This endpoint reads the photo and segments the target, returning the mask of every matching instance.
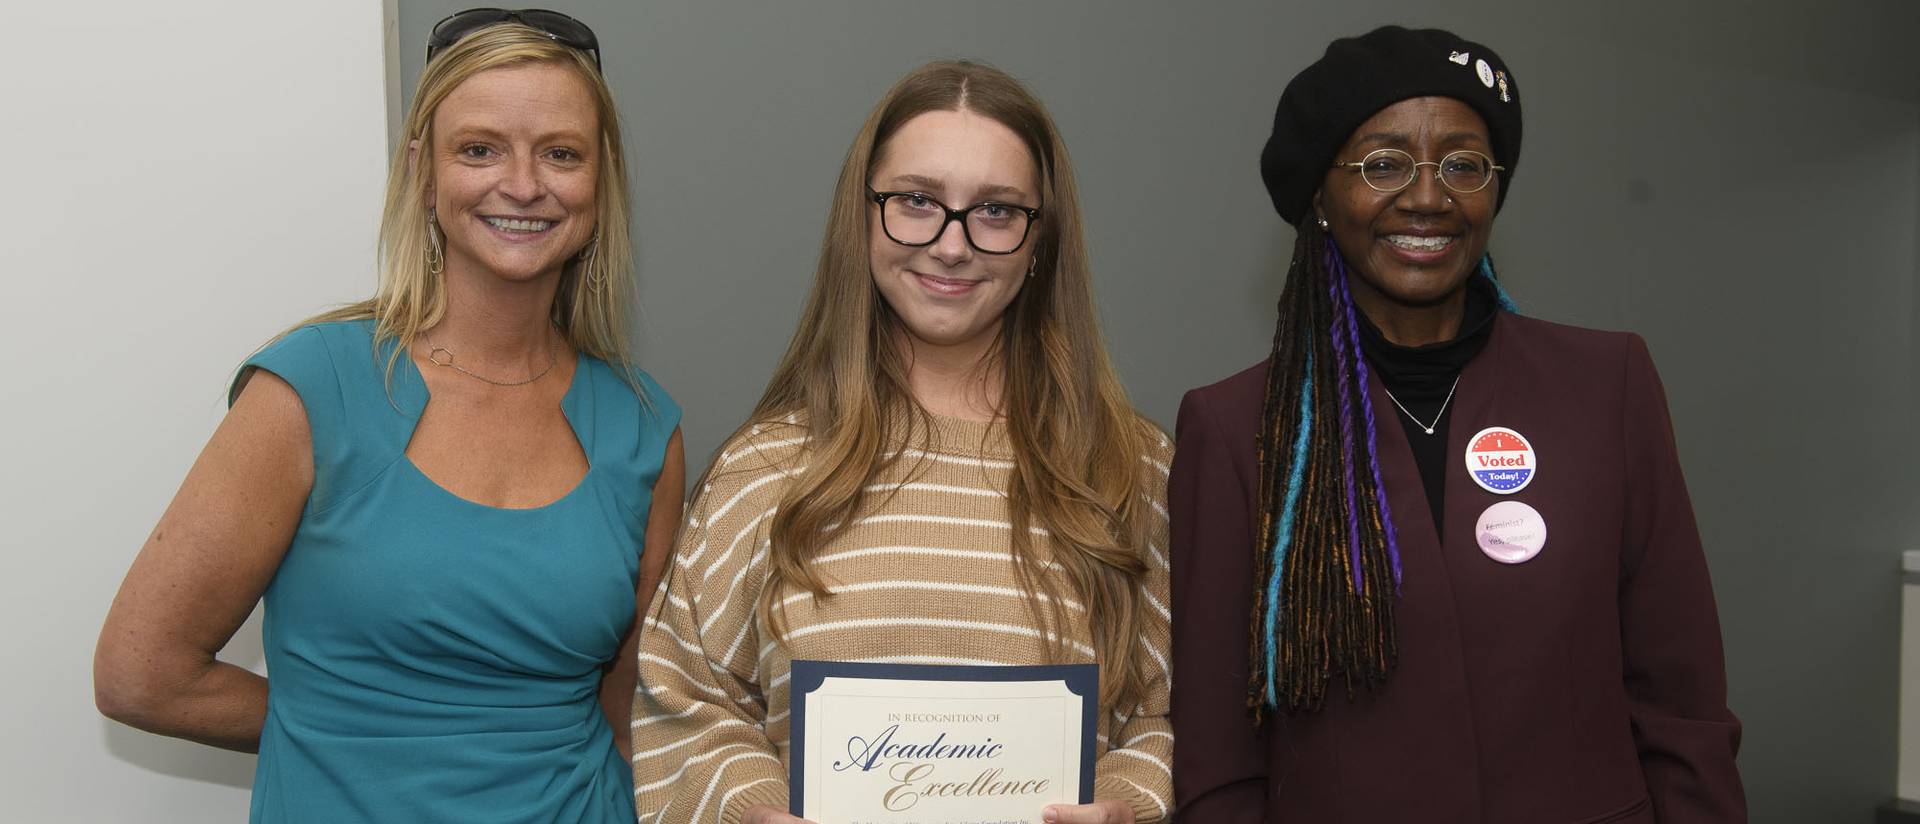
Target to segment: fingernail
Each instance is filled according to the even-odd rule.
[[[1058,812],[1053,807],[1048,807],[1043,810],[1043,821],[1051,823],[1058,821]]]

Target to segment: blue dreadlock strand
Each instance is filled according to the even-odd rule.
[[[1512,300],[1495,274],[1490,253],[1483,255],[1478,268],[1478,273],[1487,279],[1493,288],[1499,304],[1502,309],[1514,314],[1520,314],[1517,304]]]
[[[1275,681],[1276,640],[1281,583],[1283,577],[1287,552],[1291,540],[1302,478],[1306,467],[1309,438],[1313,422],[1312,408],[1313,388],[1313,354],[1308,352],[1299,408],[1300,422],[1292,448],[1288,475],[1284,491],[1284,501],[1273,547],[1274,566],[1267,585],[1267,609],[1264,617],[1265,631],[1264,644],[1266,651],[1266,698],[1269,705],[1277,705]]]

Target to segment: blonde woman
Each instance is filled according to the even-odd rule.
[[[1065,148],[1043,106],[1012,77],[976,63],[939,61],[908,74],[878,104],[855,139],[838,182],[813,288],[795,336],[751,418],[723,447],[699,489],[664,589],[645,618],[634,726],[636,803],[643,822],[787,822],[788,672],[792,659],[996,665],[1097,662],[1102,668],[1095,803],[1034,810],[1049,822],[1154,822],[1168,816],[1172,738],[1167,720],[1168,589],[1164,489],[1170,443],[1131,407],[1106,357],[1096,325],[1076,192]]]
[[[591,30],[557,13],[479,11],[452,16],[438,26],[406,127],[411,140],[393,162],[381,232],[382,278],[375,298],[305,322],[248,359],[233,387],[232,407],[136,559],[108,617],[95,658],[96,701],[107,715],[150,731],[260,754],[252,803],[253,821],[632,821],[631,779],[622,754],[633,687],[636,593],[651,592],[681,512],[683,466],[675,405],[628,360],[622,334],[630,271],[626,179],[619,129]],[[264,595],[267,679],[214,657]]]

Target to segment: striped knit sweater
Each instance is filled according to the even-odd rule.
[[[746,807],[763,803],[785,810],[788,800],[789,668],[792,658],[927,664],[1022,665],[1050,663],[1045,630],[1035,629],[1013,569],[1005,491],[1012,464],[1003,426],[936,417],[933,434],[917,439],[870,490],[871,511],[822,548],[815,562],[837,597],[817,600],[805,592],[783,598],[789,637],[777,643],[754,609],[768,576],[768,532],[774,509],[805,459],[803,427],[778,423],[754,428],[725,445],[705,487],[697,492],[671,568],[650,606],[640,640],[639,687],[632,723],[636,804],[640,823],[737,822]],[[1165,486],[1172,445],[1156,429],[1151,454],[1141,456],[1152,508],[1145,616],[1139,650],[1149,686],[1139,706],[1106,715],[1097,734],[1095,799],[1122,800],[1141,822],[1163,821],[1170,814],[1172,733],[1168,720],[1170,617]],[[1085,607],[1068,602],[1063,664],[1095,662]],[[1034,546],[1044,552],[1046,532],[1034,526]]]

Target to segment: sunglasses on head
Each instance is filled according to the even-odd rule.
[[[445,18],[434,26],[427,41],[426,58],[429,63],[437,52],[454,44],[467,35],[485,27],[511,22],[519,23],[544,33],[556,42],[588,53],[598,70],[600,65],[597,37],[587,25],[566,14],[544,9],[526,9],[476,8],[458,12]]]

